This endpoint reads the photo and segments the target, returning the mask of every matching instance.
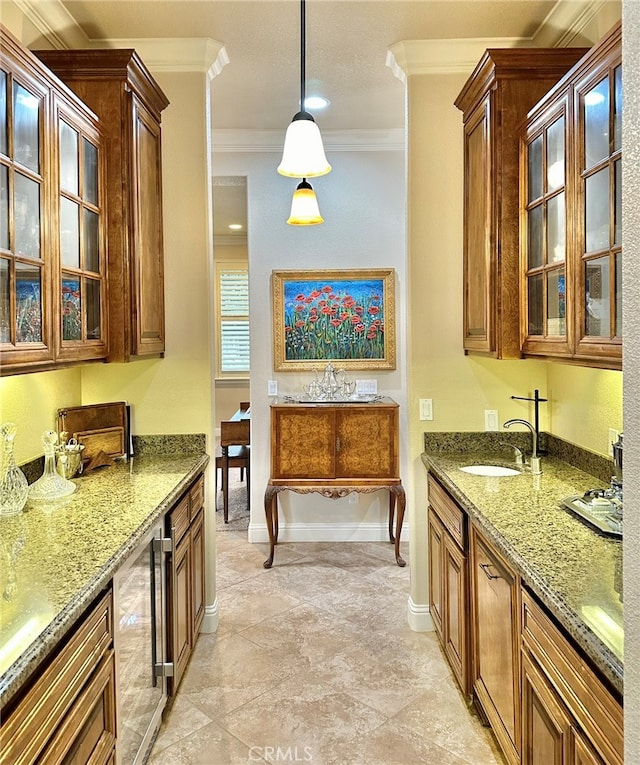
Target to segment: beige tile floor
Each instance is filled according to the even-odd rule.
[[[402,570],[395,565],[390,543],[291,543],[278,546],[273,569],[262,569],[268,546],[247,543],[245,530],[217,532],[217,573],[220,620],[217,634],[201,634],[175,702],[166,715],[149,761],[150,765],[234,765],[241,763],[308,763],[312,765],[405,765],[413,762],[431,765],[503,765],[491,734],[466,708],[433,633],[414,633],[408,626],[409,565]],[[408,545],[403,542],[403,556],[408,560]]]

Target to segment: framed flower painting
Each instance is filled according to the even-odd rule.
[[[356,269],[352,270],[272,271],[273,334],[274,340],[274,367],[276,371],[316,369],[330,361],[339,363],[342,368],[388,370],[396,368],[395,329],[395,273],[393,269]]]

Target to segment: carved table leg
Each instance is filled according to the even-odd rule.
[[[267,528],[269,537],[270,550],[269,557],[263,563],[264,568],[271,568],[273,562],[278,533],[278,510],[277,503],[278,493],[282,488],[270,485],[267,485],[264,498],[264,502]]]
[[[395,539],[393,531],[394,514],[395,514],[396,497],[394,492],[389,491],[389,516],[388,520],[389,532],[389,538],[391,543],[395,543]]]
[[[394,485],[389,488],[391,496],[397,497],[397,516],[396,523],[395,546],[395,554],[397,565],[403,568],[406,564],[406,561],[401,557],[399,551],[402,526],[406,503],[406,495],[402,485]]]

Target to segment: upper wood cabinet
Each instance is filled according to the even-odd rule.
[[[464,130],[464,245],[463,250],[464,300],[464,348],[466,352],[479,352],[501,358],[517,358],[521,357],[519,310],[519,180],[519,158],[518,127],[532,106],[574,65],[586,49],[495,49],[487,50],[454,103],[463,112]]]
[[[271,405],[271,483],[322,484],[364,484],[395,479],[399,481],[398,416],[398,404],[390,401],[386,403],[319,405],[277,404]]]
[[[3,374],[50,369],[56,364],[103,359],[107,356],[107,307],[103,138],[96,116],[5,29],[0,26],[0,366]]]
[[[573,359],[589,365],[620,368],[622,357],[621,131],[622,111],[622,69],[621,28],[619,24],[598,45],[594,46],[530,113],[523,131],[521,154],[522,347],[524,354]]]
[[[164,272],[163,249],[161,144],[161,113],[168,105],[168,100],[135,51],[130,49],[100,49],[96,50],[59,50],[37,51],[38,57],[60,77],[74,92],[99,115],[108,142],[107,177],[109,299],[109,361],[127,361],[134,357],[157,356],[164,352],[165,335],[164,318]]]

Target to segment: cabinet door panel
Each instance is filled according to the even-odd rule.
[[[192,645],[196,643],[198,633],[204,617],[205,599],[205,547],[204,524],[204,514],[201,510],[193,522],[191,529],[192,565]]]
[[[272,478],[331,479],[335,476],[335,415],[332,409],[301,408],[293,410],[274,409],[274,420],[272,424],[272,445],[271,449],[272,467]]]
[[[445,610],[443,616],[445,622],[443,629],[445,644],[445,652],[458,682],[464,693],[468,692],[467,669],[468,660],[467,655],[467,562],[463,553],[447,535],[445,537],[443,568],[445,583]]]
[[[443,584],[442,577],[443,541],[444,529],[434,514],[429,512],[429,607],[435,630],[443,642],[443,622],[442,618],[443,608]]]
[[[566,712],[544,678],[526,652],[522,656],[522,765],[563,765],[567,761],[569,722]]]
[[[503,751],[509,762],[515,763],[519,761],[520,731],[519,689],[520,685],[519,660],[519,585],[516,577],[473,528],[471,538],[474,651],[474,690],[490,722]]]
[[[171,652],[170,659],[174,665],[174,674],[170,681],[170,694],[174,696],[189,660],[192,642],[191,629],[191,550],[190,537],[188,533],[176,547],[169,569],[172,573],[170,581],[169,598],[169,610],[170,616],[169,633],[171,637]]]
[[[135,290],[136,305],[133,314],[136,321],[136,355],[155,354],[164,351],[164,295],[163,272],[162,209],[158,201],[162,199],[160,164],[161,151],[160,144],[160,126],[134,98],[133,113],[134,127],[134,173],[136,190],[134,218],[135,246],[138,256]]]
[[[398,470],[396,452],[396,409],[348,409],[342,410],[338,408],[336,412],[336,465],[335,470],[336,478],[390,478],[398,476]]]

